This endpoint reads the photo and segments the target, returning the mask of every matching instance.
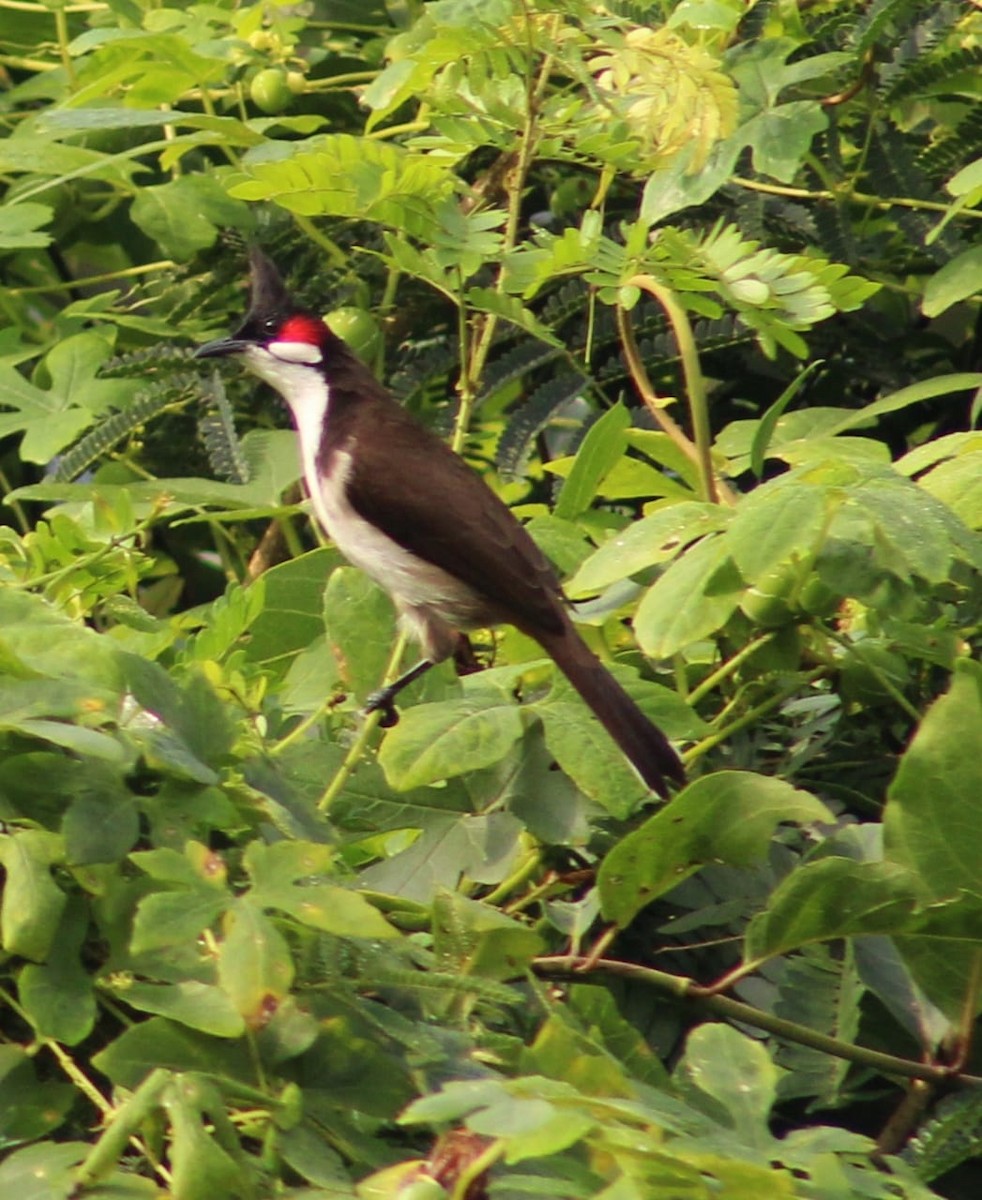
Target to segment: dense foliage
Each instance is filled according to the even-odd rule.
[[[151,0],[0,0],[0,298],[0,864],[0,1192],[20,1199],[323,1197],[800,1200],[977,1195],[982,1076],[972,1036],[982,1005],[982,586],[982,440],[978,418],[982,14],[957,2],[671,0],[327,0],[163,6]],[[299,487],[295,442],[281,407],[253,379],[190,361],[193,345],[233,327],[244,310],[245,244],[254,238],[420,419],[440,430],[511,504],[561,570],[590,642],[685,754],[690,785],[659,807],[547,659],[511,629],[477,635],[468,674],[445,664],[407,692],[400,723],[383,734],[359,704],[407,656],[386,598],[319,540]]]

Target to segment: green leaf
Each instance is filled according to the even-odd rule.
[[[982,373],[956,373],[928,378],[910,385],[877,400],[854,412],[844,414],[827,432],[837,434],[868,423],[875,419],[937,396],[965,390],[974,390],[982,387]]]
[[[564,589],[568,595],[574,598],[595,593],[611,584],[677,556],[689,543],[724,527],[731,515],[722,506],[693,501],[683,501],[671,504],[631,524],[605,542],[580,567]]]
[[[790,481],[780,478],[771,483],[764,483],[742,500],[725,536],[727,550],[746,581],[752,584],[777,566],[806,557],[815,550],[826,526],[828,506],[824,489],[800,480]]]
[[[602,482],[617,461],[625,454],[627,446],[626,432],[630,425],[630,416],[623,404],[617,404],[592,425],[577,452],[571,472],[564,482],[556,502],[554,513],[556,517],[571,520],[583,513],[593,501]]]
[[[250,624],[248,641],[244,649],[247,660],[276,671],[283,671],[298,652],[324,635],[324,590],[330,575],[342,562],[340,555],[333,549],[319,549],[282,563],[265,572],[263,576],[264,600],[262,610]]]
[[[910,872],[894,863],[858,862],[848,858],[825,857],[799,867],[784,879],[768,900],[766,908],[752,918],[745,937],[744,963],[757,963],[816,942],[852,936],[895,933],[907,927],[918,900],[918,888]]]
[[[329,847],[302,841],[281,841],[268,846],[252,842],[245,855],[245,864],[254,882],[248,895],[252,904],[285,912],[304,925],[343,937],[393,938],[398,933],[365,897],[342,886],[320,882],[320,877],[330,870],[334,855]]]
[[[768,175],[783,183],[792,182],[815,137],[827,128],[828,118],[818,102],[811,100],[800,100],[776,106],[754,116],[739,129],[738,134],[751,148],[755,168],[763,174]]]
[[[904,755],[890,789],[883,820],[886,859],[913,872],[925,900],[956,900],[950,911],[940,910],[933,922],[940,936],[946,923],[952,928],[952,939],[947,945],[930,939],[904,939],[900,944],[902,954],[925,992],[954,1020],[972,983],[978,951],[977,936],[963,941],[965,929],[977,918],[977,902],[957,899],[961,893],[977,892],[979,881],[976,857],[972,851],[982,837],[982,818],[977,801],[982,783],[982,764],[978,756],[964,751],[982,736],[982,664],[964,659],[957,663],[950,690],[932,705]]]
[[[499,761],[522,735],[523,727],[522,713],[516,703],[502,701],[500,693],[474,691],[462,699],[417,705],[403,713],[398,724],[387,732],[377,757],[391,786],[402,791],[430,784],[491,765]]]
[[[66,894],[54,883],[50,868],[63,860],[64,850],[61,838],[43,830],[26,830],[15,834],[0,836],[0,859],[6,872],[0,911],[0,940],[8,953],[38,962],[45,961],[59,928],[59,922],[66,903]]]
[[[0,209],[0,251],[42,248],[50,243],[53,235],[40,230],[53,218],[53,210],[49,205],[33,202],[26,202],[13,206],[8,206]]]
[[[685,1054],[676,1071],[676,1078],[712,1099],[725,1116],[726,1122],[746,1149],[766,1153],[777,1145],[767,1125],[775,1099],[780,1070],[776,1068],[762,1044],[721,1023],[705,1023],[691,1033],[686,1042]]]
[[[642,908],[711,861],[739,867],[751,865],[766,855],[774,829],[781,823],[828,821],[831,815],[821,802],[783,781],[746,772],[726,771],[704,777],[687,787],[669,805],[615,845],[602,864],[598,878],[603,916],[624,928]]]
[[[141,900],[137,908],[130,947],[133,954],[138,955],[151,951],[184,945],[196,938],[203,930],[211,926],[228,904],[227,897],[213,889],[203,887],[196,892],[187,890],[152,893]]]
[[[85,1157],[87,1146],[83,1143],[61,1143],[43,1142],[16,1150],[0,1163],[0,1191],[23,1200],[65,1200],[76,1194],[75,1167]]]
[[[166,255],[178,261],[184,261],[214,244],[220,227],[233,226],[245,229],[251,223],[247,205],[230,198],[215,178],[208,175],[183,175],[163,185],[140,188],[130,209],[131,218],[147,236],[157,242]]]
[[[220,946],[218,968],[220,983],[235,1008],[251,1028],[261,1028],[270,1018],[288,994],[294,976],[294,963],[288,946],[282,935],[250,897],[242,897],[227,910],[224,920],[224,935]]]
[[[975,890],[979,883],[977,864],[965,849],[982,843],[982,815],[977,800],[982,791],[982,759],[964,750],[982,736],[982,664],[964,659],[957,664],[949,692],[931,706],[902,759],[889,790],[883,824],[886,859],[914,872],[926,899],[939,900],[955,897],[959,889]]]
[[[434,211],[440,200],[454,192],[457,181],[439,158],[407,151],[392,143],[339,133],[308,139],[299,151],[280,161],[268,161],[247,155],[242,164],[244,179],[229,181],[229,195],[246,201],[269,200],[294,213],[309,217],[323,216],[350,217],[377,222],[399,230],[403,236],[410,235],[432,240],[440,230]]]
[[[241,1162],[236,1161],[204,1125],[205,1114],[194,1104],[195,1096],[188,1094],[190,1088],[176,1088],[167,1109],[171,1124],[170,1155],[174,1195],[182,1200],[213,1200],[217,1196],[231,1200],[251,1200],[255,1192]]]
[[[153,1071],[159,1068],[177,1072],[200,1071],[214,1077],[224,1078],[248,1084],[255,1081],[254,1061],[244,1040],[230,1040],[212,1037],[192,1031],[161,1017],[153,1017],[129,1028],[92,1058],[93,1066],[107,1076],[117,1086],[133,1090]]]
[[[523,975],[531,959],[543,949],[542,939],[538,932],[489,906],[454,893],[443,891],[434,900],[433,934],[434,949],[440,961],[464,976],[471,974],[494,979],[506,979]]]
[[[231,1038],[240,1037],[245,1031],[245,1022],[227,994],[220,988],[193,980],[169,984],[141,982],[129,979],[116,979],[102,985],[111,988],[116,999],[140,1011],[168,1018],[191,1029],[218,1037]]]
[[[953,305],[978,293],[982,276],[982,246],[975,246],[962,252],[946,263],[927,281],[921,307],[925,316],[929,318],[937,317]]]
[[[653,659],[665,659],[720,628],[735,610],[745,583],[738,570],[726,553],[726,543],[723,538],[709,536],[690,548],[670,566],[645,595],[634,618],[634,630],[642,650]],[[685,603],[679,603],[679,597],[685,597]]]
[[[21,1003],[39,1038],[50,1038],[67,1045],[76,1045],[91,1033],[96,1017],[96,1006],[91,977],[83,965],[80,957],[90,918],[86,907],[77,901],[66,908],[50,948],[48,962],[40,965],[28,964],[22,969],[18,981],[18,991]]]
[[[328,643],[332,656],[338,663],[342,681],[362,701],[380,686],[391,652],[396,633],[395,615],[392,603],[385,592],[361,571],[351,567],[339,567],[330,575],[324,594],[324,619]]]
[[[68,1085],[55,1082],[43,1082],[37,1079],[34,1058],[29,1056],[22,1047],[11,1044],[0,1045],[0,1145],[5,1149],[18,1144],[39,1139],[59,1126],[74,1101],[74,1089]]]

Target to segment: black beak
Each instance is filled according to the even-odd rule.
[[[211,341],[197,348],[194,353],[193,357],[198,358],[226,356],[244,352],[253,344],[249,341],[232,337],[228,337]]]

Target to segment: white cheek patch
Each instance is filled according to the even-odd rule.
[[[309,365],[315,365],[322,362],[322,354],[318,347],[305,342],[283,341],[277,341],[268,344],[267,351],[279,359],[285,362]]]

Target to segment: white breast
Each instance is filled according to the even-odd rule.
[[[358,514],[347,497],[347,483],[353,467],[350,450],[334,451],[323,474],[318,460],[322,434],[330,402],[330,390],[322,375],[305,364],[280,359],[257,347],[246,352],[249,368],[272,385],[285,398],[297,427],[304,478],[316,517],[343,555],[372,578],[390,594],[413,636],[420,640],[428,657],[440,659],[453,651],[454,640],[448,627],[467,628],[480,623],[479,604],[468,586],[410,552]]]

